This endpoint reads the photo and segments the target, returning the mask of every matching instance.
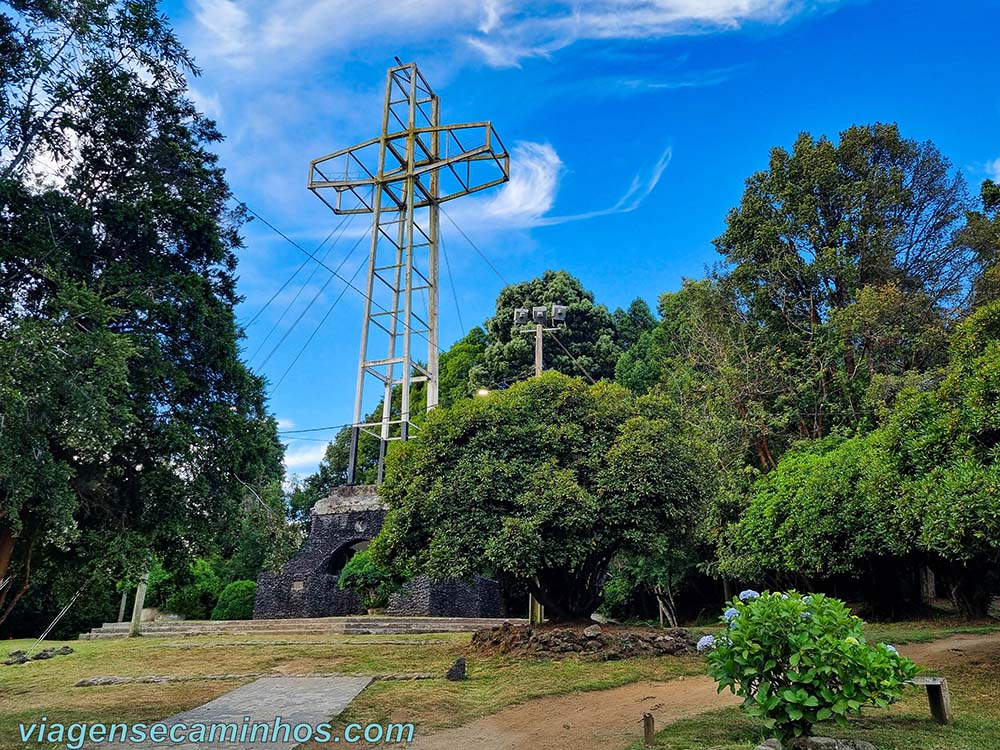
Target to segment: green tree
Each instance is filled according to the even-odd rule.
[[[78,557],[123,570],[142,567],[155,553],[169,570],[182,570],[193,556],[211,552],[236,524],[250,488],[258,492],[283,476],[275,422],[265,409],[263,383],[239,361],[234,274],[241,216],[226,209],[230,191],[210,147],[221,139],[213,123],[200,115],[186,94],[185,76],[196,72],[152,1],[89,0],[80,4],[20,2],[0,22],[0,45],[12,53],[1,58],[0,141],[0,321],[5,339],[14,328],[38,340],[10,351],[10,393],[28,394],[41,374],[29,360],[52,335],[45,329],[57,322],[77,339],[60,367],[80,366],[88,384],[70,395],[70,376],[33,448],[11,458],[0,481],[1,575],[15,573],[18,585],[5,588],[6,610],[29,583],[27,559],[71,542]],[[30,485],[21,482],[35,453],[52,455],[51,470]],[[60,425],[92,425],[94,435],[80,450],[59,433]],[[58,164],[59,180],[39,182],[36,167],[49,160]],[[48,383],[59,377],[56,361],[48,362]]]
[[[781,419],[785,435],[817,438],[867,419],[862,404],[873,374],[893,374],[909,369],[924,370],[941,364],[941,336],[950,312],[962,303],[974,257],[956,237],[970,204],[963,180],[933,145],[903,138],[894,124],[849,127],[836,142],[802,133],[791,152],[773,148],[769,169],[749,177],[740,205],[729,212],[726,231],[714,242],[727,267],[719,281],[733,290],[736,305],[759,336],[755,349],[782,353],[786,371],[795,373],[765,407]],[[863,326],[867,310],[850,315],[851,308],[875,306],[880,295],[893,300],[880,314],[903,310],[904,331],[875,343]]]
[[[973,284],[974,304],[983,304],[1000,299],[1000,184],[987,180],[982,183],[981,190],[982,211],[970,211],[967,215],[967,222],[962,232],[961,239],[975,254],[979,268]]]
[[[664,410],[662,402],[638,399],[623,388],[605,382],[592,386],[554,371],[482,397],[432,412],[418,436],[390,450],[386,479],[379,492],[389,508],[384,527],[371,546],[373,558],[395,568],[446,578],[482,573],[531,590],[554,620],[585,618],[598,607],[610,560],[622,549],[640,549],[658,534],[680,539],[691,532],[707,493],[706,462],[701,444],[686,433],[676,414]]]
[[[615,320],[605,306],[595,304],[593,293],[585,289],[580,281],[565,271],[548,270],[539,278],[506,286],[498,296],[495,315],[486,322],[487,345],[480,364],[473,369],[471,377],[475,385],[493,388],[504,387],[534,374],[534,345],[532,336],[521,333],[522,326],[514,323],[514,309],[561,304],[568,307],[565,327],[556,334],[572,358],[547,334],[544,350],[544,368],[556,370],[572,376],[585,376],[584,370],[595,379],[613,377],[615,365],[621,352],[617,339]],[[641,312],[637,311],[637,317],[633,327],[641,326]]]
[[[382,564],[373,559],[367,549],[355,554],[347,563],[338,577],[338,588],[354,591],[361,599],[364,607],[369,610],[382,609],[387,605],[390,597],[400,586],[401,580],[393,569]]]

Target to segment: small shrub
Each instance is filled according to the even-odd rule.
[[[843,724],[849,714],[860,713],[863,706],[886,707],[900,698],[906,682],[919,671],[915,663],[897,654],[895,648],[886,644],[870,645],[863,640],[863,620],[851,614],[843,602],[820,594],[806,595],[746,591],[732,601],[721,618],[727,629],[718,637],[707,636],[698,643],[699,650],[706,651],[710,675],[718,682],[720,691],[725,688],[744,698],[743,706],[749,714],[761,718],[779,739],[811,734],[813,723],[832,718]]]
[[[370,556],[368,550],[362,550],[353,556],[347,563],[339,575],[338,586],[342,589],[351,589],[362,599],[363,606],[367,609],[377,609],[385,607],[391,594],[399,587],[393,571],[376,563]]]
[[[165,605],[167,611],[183,615],[188,619],[203,620],[208,618],[216,605],[223,586],[212,560],[204,559],[197,559],[190,566],[185,577],[188,581],[175,590],[166,598]]]
[[[249,580],[240,580],[229,583],[222,592],[217,603],[211,615],[211,620],[242,620],[253,619],[253,609],[257,586],[256,582]]]

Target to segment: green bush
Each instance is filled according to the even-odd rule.
[[[761,718],[779,739],[811,734],[813,723],[832,718],[842,724],[850,713],[860,713],[862,706],[886,707],[900,698],[906,682],[919,671],[915,663],[898,655],[892,645],[868,645],[862,636],[864,621],[850,613],[842,601],[818,594],[806,595],[745,591],[732,601],[721,618],[727,629],[719,637],[707,636],[698,643],[699,650],[706,651],[710,675],[718,682],[720,691],[725,688],[744,698],[743,706],[749,714]]]
[[[215,569],[214,560],[199,558],[190,565],[186,577],[188,581],[167,596],[165,603],[167,611],[183,615],[188,619],[199,620],[207,619],[215,606],[224,585]]]
[[[393,570],[376,563],[370,556],[368,550],[362,550],[354,555],[344,567],[339,576],[338,582],[339,588],[353,590],[362,600],[363,606],[367,609],[376,609],[385,607],[390,596],[398,586]]]
[[[252,619],[253,609],[257,586],[256,582],[249,580],[239,580],[228,584],[222,592],[216,605],[211,614],[211,620],[243,620]]]

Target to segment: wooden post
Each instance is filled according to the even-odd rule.
[[[940,682],[927,684],[927,692],[930,710],[933,719],[936,723],[944,725],[952,723],[952,715],[950,703],[950,697],[947,682],[944,678],[940,678]]]
[[[646,746],[653,746],[656,744],[655,737],[655,731],[654,718],[652,714],[647,712],[643,716],[643,744]]]
[[[917,677],[909,681],[913,684],[926,687],[929,706],[932,718],[936,723],[944,725],[951,724],[953,719],[950,702],[950,696],[946,679],[942,677]]]
[[[141,616],[144,604],[148,578],[148,570],[142,574],[137,586],[131,622],[128,634],[128,637],[136,637],[140,635]]]

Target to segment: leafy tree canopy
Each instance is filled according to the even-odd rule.
[[[690,534],[707,494],[705,447],[686,433],[676,414],[663,399],[639,398],[608,382],[592,386],[557,372],[548,372],[482,398],[468,400],[430,414],[418,437],[390,449],[386,480],[379,492],[389,508],[384,528],[371,547],[374,558],[407,570],[421,570],[437,577],[465,577],[478,572],[528,587],[556,620],[584,618],[597,608],[610,559],[621,549],[643,547],[656,534],[679,537]]]

